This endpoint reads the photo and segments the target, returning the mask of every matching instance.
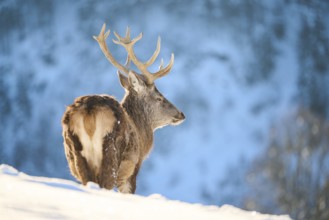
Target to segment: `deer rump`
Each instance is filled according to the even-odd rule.
[[[68,107],[62,118],[65,153],[72,175],[84,184],[90,181],[97,183],[104,188],[111,189],[115,187],[119,188],[121,192],[132,192],[136,189],[130,189],[135,184],[130,184],[129,181],[133,176],[138,164],[138,148],[134,147],[131,140],[134,135],[126,120],[127,120],[121,106],[115,99],[110,96],[104,95],[95,95],[91,96],[84,96],[77,98],[73,104]]]

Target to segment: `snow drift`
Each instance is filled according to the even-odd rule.
[[[191,204],[178,201],[170,201],[159,195],[152,195],[148,197],[144,197],[135,195],[127,195],[99,188],[97,184],[91,183],[86,186],[83,186],[72,181],[50,178],[29,176],[7,165],[0,165],[0,207],[1,219],[107,219],[168,219],[223,219],[246,220],[289,220],[289,216],[282,216],[266,215],[255,212],[249,212],[227,205],[221,207],[211,206],[204,206],[197,204]]]

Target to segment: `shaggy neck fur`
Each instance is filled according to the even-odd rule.
[[[146,146],[141,147],[145,147],[147,151],[152,147],[153,141],[153,130],[150,115],[150,113],[145,105],[142,105],[143,101],[142,103],[139,99],[138,101],[137,95],[130,95],[130,93],[135,91],[131,91],[126,94],[126,95],[122,101],[122,105],[127,113],[130,117],[130,118],[134,123],[138,132],[139,136],[142,140],[142,143],[147,143]]]

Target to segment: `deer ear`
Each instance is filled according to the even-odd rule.
[[[144,89],[146,86],[144,82],[139,77],[135,72],[131,71],[129,71],[128,78],[129,83],[132,88],[138,93],[139,93],[144,90]]]
[[[128,78],[123,74],[119,71],[117,71],[117,75],[118,74],[121,86],[127,90],[128,90],[129,85],[128,80]]]

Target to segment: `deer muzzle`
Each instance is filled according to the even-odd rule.
[[[181,112],[180,112],[173,118],[172,123],[173,125],[177,125],[183,122],[185,118],[185,115]]]

